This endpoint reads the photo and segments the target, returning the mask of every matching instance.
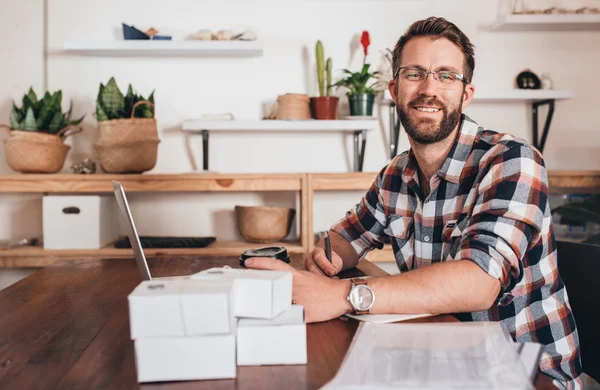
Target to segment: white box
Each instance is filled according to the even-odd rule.
[[[241,366],[254,365],[284,365],[307,364],[307,346],[306,325],[304,315],[304,307],[300,305],[292,305],[289,309],[273,319],[239,319],[237,330],[237,364]]]
[[[234,317],[259,318],[267,319],[275,317],[290,308],[292,299],[292,272],[266,270],[223,268],[216,267],[191,275],[191,279],[198,280],[233,280],[235,300]]]
[[[190,336],[218,334],[235,334],[236,321],[233,315],[233,281],[218,280],[168,279],[164,280],[142,281],[128,296],[131,338],[133,340],[144,338]]]
[[[117,204],[113,196],[103,195],[71,195],[67,196],[57,195],[43,196],[43,249],[99,249],[119,239],[119,224]]]
[[[235,334],[217,335],[190,337],[154,338],[139,339],[134,341],[135,359],[138,382],[180,381],[191,380],[218,379],[235,378],[237,369],[235,354]]]

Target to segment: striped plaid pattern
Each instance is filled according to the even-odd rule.
[[[431,192],[425,200],[421,195],[416,160],[410,150],[399,155],[380,171],[368,193],[331,228],[349,241],[361,259],[370,251],[388,242],[392,245],[400,273],[439,262],[457,259],[469,259],[501,282],[501,292],[494,305],[487,311],[456,314],[463,321],[502,321],[514,339],[520,342],[538,342],[546,346],[540,365],[541,371],[550,376],[559,388],[580,388],[582,384],[578,334],[565,287],[557,272],[557,257],[548,196],[547,174],[542,156],[524,141],[510,135],[485,130],[463,113],[459,136],[438,173],[430,180]]]

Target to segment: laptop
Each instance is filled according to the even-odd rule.
[[[131,246],[134,252],[135,258],[142,280],[153,280],[141,244],[129,206],[123,186],[120,182],[112,180],[113,190],[119,207],[127,222],[127,234],[131,243]]]

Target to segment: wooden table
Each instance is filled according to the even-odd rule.
[[[317,389],[334,377],[343,359],[357,327],[357,322],[337,320],[307,325],[308,364],[293,366],[238,367],[237,379],[160,383],[137,385],[133,343],[129,337],[129,317],[126,297],[140,281],[138,271],[133,260],[114,259],[106,260],[60,262],[40,270],[0,292],[0,384],[7,389],[58,388],[132,388],[173,389],[177,388],[212,389]],[[149,259],[152,276],[188,275],[210,267],[228,265],[239,268],[238,261],[232,258],[215,257],[197,259],[183,258]],[[453,316],[438,316],[430,318],[420,319],[414,322],[457,321]],[[553,388],[547,377],[539,374],[536,389]],[[300,259],[294,258],[293,263],[297,263]]]

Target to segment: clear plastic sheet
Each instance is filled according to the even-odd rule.
[[[470,323],[439,323],[383,324],[361,323],[353,341],[337,374],[323,389],[417,389],[421,390],[436,389],[509,389],[529,390],[534,388],[520,360],[510,336],[500,322],[474,322]]]

